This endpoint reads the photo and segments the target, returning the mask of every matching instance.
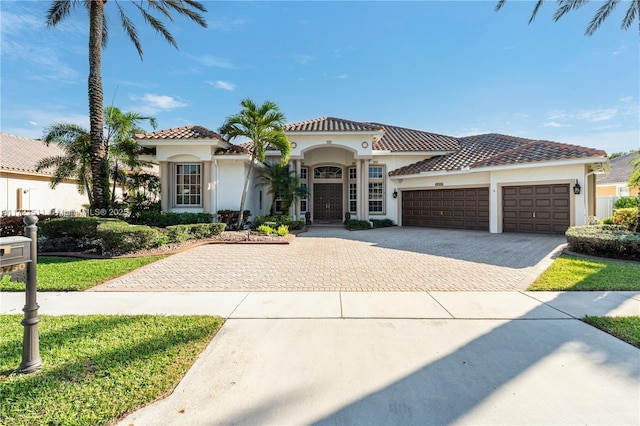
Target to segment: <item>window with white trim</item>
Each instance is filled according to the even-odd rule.
[[[301,184],[304,188],[308,189],[308,168],[303,166],[300,170],[300,175]],[[304,198],[300,200],[300,212],[305,214],[308,210],[308,198]]]
[[[349,207],[349,212],[353,213],[357,213],[357,169],[354,167],[350,167],[348,170],[348,179],[349,181],[348,185],[349,191],[348,195]]]
[[[202,202],[202,185],[201,164],[186,163],[188,164],[176,164],[175,171],[175,206],[201,206]]]
[[[314,179],[342,179],[342,168],[335,166],[318,166],[320,167],[315,167],[313,171],[313,175]]]
[[[369,175],[368,196],[368,203],[369,213],[374,214],[384,214],[384,170],[383,166],[370,166],[368,171]]]

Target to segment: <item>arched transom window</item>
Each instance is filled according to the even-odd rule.
[[[342,168],[335,166],[322,166],[314,168],[313,173],[314,179],[342,179]]]

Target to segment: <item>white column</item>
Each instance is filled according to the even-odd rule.
[[[300,200],[296,200],[292,205],[292,216],[295,220],[299,218],[300,206]],[[295,172],[295,177],[299,177],[300,174],[301,162],[300,160],[293,160],[293,168]]]
[[[161,200],[161,211],[168,212],[171,204],[170,195],[169,187],[170,187],[172,180],[170,177],[170,170],[169,163],[165,161],[159,161],[160,174],[160,178],[161,192],[160,196]]]
[[[369,197],[369,160],[363,160],[364,177],[363,192],[364,203],[363,210],[364,214],[363,220],[369,221],[369,205],[368,201]]]
[[[362,187],[362,173],[361,160],[356,160],[356,219],[361,219],[362,209],[362,196],[363,192]]]

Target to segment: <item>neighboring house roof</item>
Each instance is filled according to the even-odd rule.
[[[370,123],[357,122],[333,117],[322,117],[316,119],[285,125],[285,132],[378,132],[381,130],[381,126]]]
[[[190,125],[181,127],[155,131],[135,135],[135,139],[167,139],[178,140],[183,139],[187,140],[200,139],[216,139],[227,142],[220,134],[198,125]]]
[[[633,172],[633,166],[630,162],[634,159],[640,157],[640,153],[632,153],[626,155],[620,156],[610,160],[610,174],[605,177],[599,177],[597,180],[597,184],[601,185],[605,184],[620,183],[626,183],[630,178]]]
[[[565,159],[592,157],[605,157],[606,153],[600,150],[555,142],[528,139],[499,134],[486,134],[459,138],[460,150],[450,154],[431,158],[391,171],[389,176],[397,176],[415,174],[433,171],[449,171],[510,164],[516,164]]]
[[[66,155],[60,147],[53,143],[48,146],[42,141],[13,135],[6,133],[0,133],[0,168],[4,171],[14,171],[45,174],[49,175],[52,174],[52,169],[47,169],[36,173],[36,164],[41,160],[48,157]]]

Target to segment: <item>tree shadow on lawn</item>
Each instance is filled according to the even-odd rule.
[[[81,321],[74,325],[56,324],[53,329],[45,326],[49,317],[43,315],[40,330],[40,349],[44,364],[41,370],[33,374],[21,375],[15,385],[20,395],[9,395],[11,384],[6,382],[0,388],[3,404],[19,403],[21,407],[42,407],[42,396],[54,397],[64,394],[64,389],[75,383],[106,380],[103,384],[120,390],[125,389],[130,396],[124,400],[110,399],[111,413],[106,413],[106,418],[98,419],[101,424],[116,416],[121,415],[143,403],[158,390],[152,385],[146,392],[143,387],[150,382],[163,382],[161,362],[148,363],[156,354],[169,352],[178,346],[213,335],[207,325],[195,323],[193,327],[182,327],[170,336],[160,335],[144,337],[144,322],[152,316],[100,316],[80,316]],[[22,353],[22,333],[19,338],[3,342],[0,346],[0,354],[7,359],[16,358],[16,367]],[[64,401],[78,409],[77,418],[86,420],[102,413],[91,413],[91,405],[80,401]],[[122,338],[122,334],[114,333],[115,329],[124,332],[140,333],[140,340],[129,346],[124,346],[127,340]],[[125,377],[115,378],[125,369],[132,367],[147,371],[135,379],[135,374],[129,374]],[[105,343],[110,349],[96,350],[91,341],[99,342],[107,337],[111,337],[111,341]],[[0,372],[0,386],[4,383],[2,377],[12,376],[17,373],[16,369]],[[62,359],[60,349],[76,351],[70,359]],[[47,413],[57,422],[66,423],[62,419],[55,420],[56,413]],[[16,327],[23,329],[16,314]],[[52,357],[56,365],[50,368]],[[95,397],[106,398],[104,394]]]

